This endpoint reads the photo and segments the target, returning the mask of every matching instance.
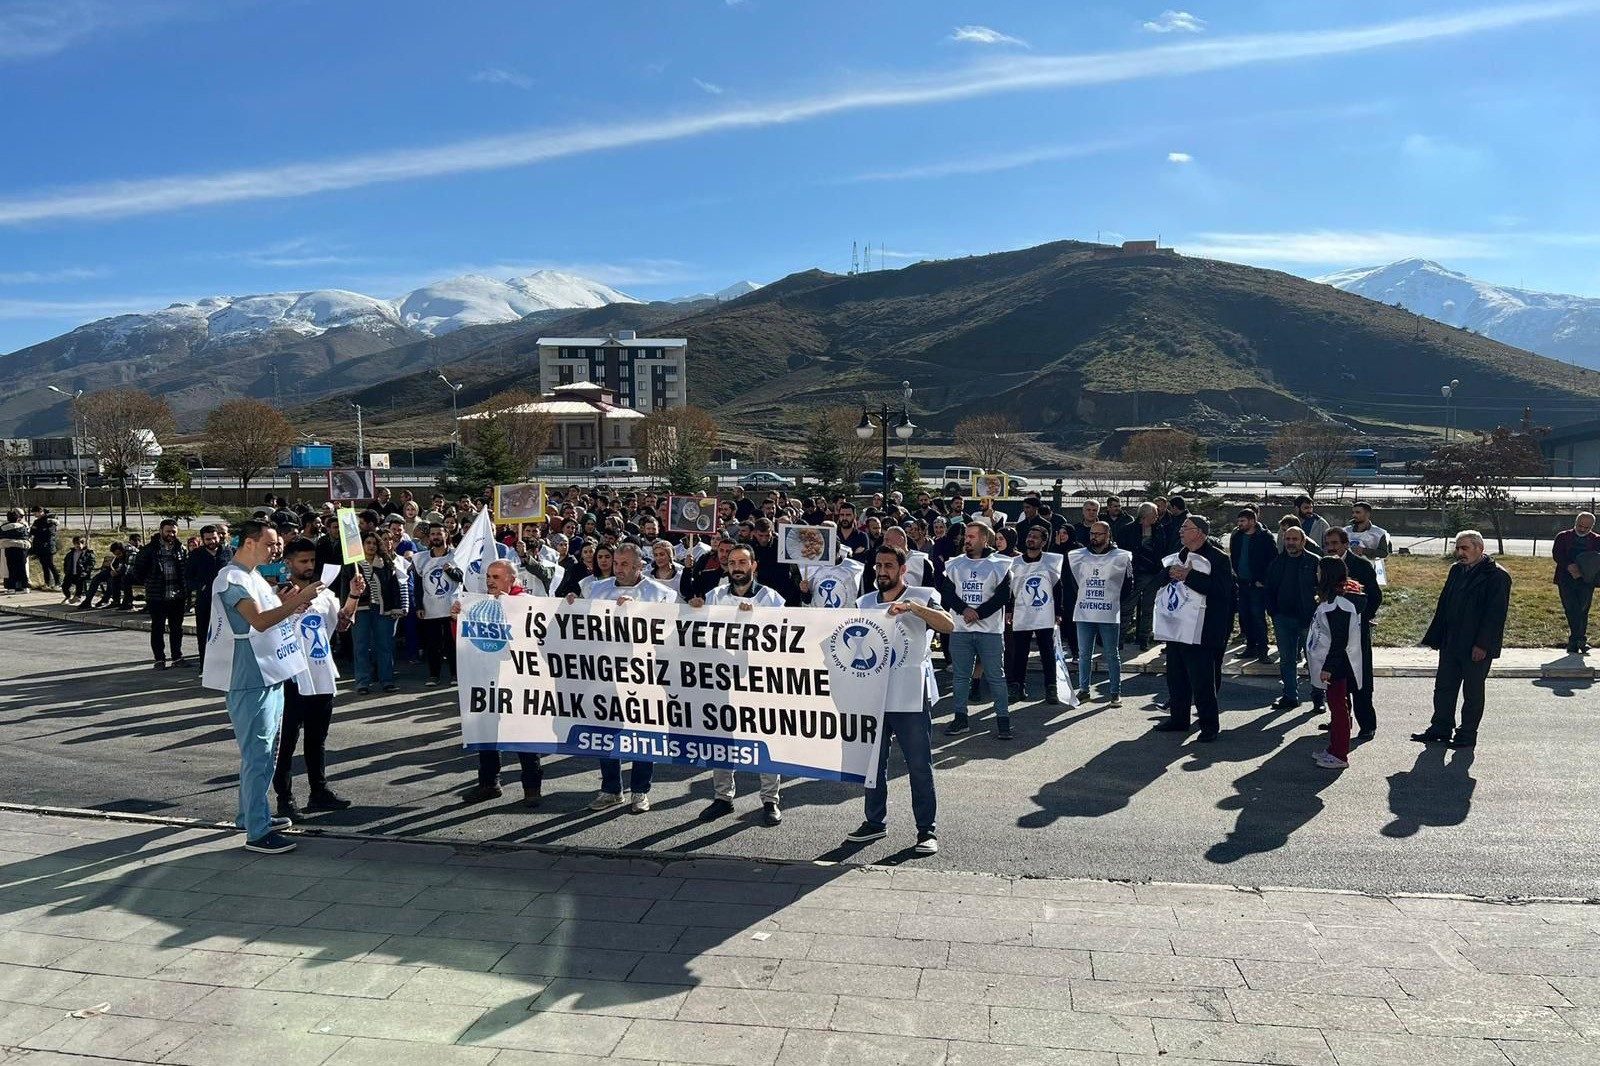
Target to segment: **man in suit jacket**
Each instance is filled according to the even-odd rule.
[[[1375,567],[1368,559],[1349,551],[1349,533],[1344,529],[1337,526],[1328,528],[1323,541],[1326,556],[1339,558],[1345,563],[1349,577],[1362,585],[1365,603],[1361,606],[1360,637],[1363,660],[1372,663],[1371,642],[1372,622],[1383,601],[1382,587],[1378,584]],[[1377,723],[1373,699],[1373,671],[1367,669],[1364,673],[1361,686],[1354,694],[1353,708],[1359,731],[1354,739],[1364,741],[1374,738]]]
[[[1177,530],[1182,546],[1178,563],[1168,569],[1169,580],[1182,582],[1206,600],[1199,645],[1168,641],[1166,649],[1170,718],[1154,727],[1159,731],[1188,732],[1191,703],[1198,717],[1200,742],[1214,742],[1220,730],[1218,688],[1221,661],[1233,628],[1235,582],[1229,557],[1209,538],[1209,522],[1199,514],[1187,514]],[[1193,556],[1203,557],[1210,567],[1204,574],[1192,564]]]
[[[1477,530],[1459,532],[1456,541],[1457,562],[1451,567],[1437,605],[1436,612],[1422,643],[1440,652],[1434,690],[1434,714],[1429,728],[1411,738],[1421,742],[1446,743],[1455,748],[1474,748],[1485,705],[1485,684],[1493,660],[1500,656],[1512,585],[1511,575],[1486,554],[1484,540]],[[1459,728],[1455,728],[1455,706],[1459,692],[1462,700]]]

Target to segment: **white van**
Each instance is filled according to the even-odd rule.
[[[636,459],[632,457],[614,457],[596,465],[591,468],[591,475],[597,478],[638,475],[638,464]]]
[[[980,474],[990,472],[967,466],[946,466],[943,471],[943,490],[945,495],[971,493],[974,477]],[[1027,491],[1029,484],[1025,478],[1002,471],[996,471],[992,473],[1005,473],[1013,495],[1020,495]]]

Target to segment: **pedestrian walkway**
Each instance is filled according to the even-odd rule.
[[[1600,1062],[1600,908],[1567,902],[1508,904],[1462,899],[1002,877],[921,870],[614,856],[299,836],[299,851],[269,858],[242,851],[238,834],[205,827],[73,817],[0,810],[0,1061],[55,1066],[111,1063],[570,1066],[603,1062],[807,1066],[850,1063],[1124,1065],[1213,1061],[1321,1066],[1561,1066]]]
[[[1600,653],[1594,653],[1590,659],[1554,648],[1507,648],[1491,669],[1491,677],[1504,678],[1600,680]],[[58,593],[31,592],[0,599],[0,613],[124,629],[149,630],[149,618],[145,613],[95,610],[81,612],[63,604]],[[1373,649],[1375,677],[1433,677],[1436,671],[1437,653],[1427,648],[1379,648]],[[1224,676],[1278,677],[1277,660],[1240,660],[1235,649],[1224,662]],[[1165,660],[1159,647],[1127,657],[1121,664],[1124,674],[1164,674]],[[192,616],[185,621],[185,632],[195,632]],[[1105,672],[1101,664],[1096,672]]]

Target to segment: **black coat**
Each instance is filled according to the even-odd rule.
[[[1375,568],[1371,562],[1360,556],[1347,552],[1342,558],[1346,565],[1348,576],[1360,583],[1363,589],[1364,603],[1356,605],[1361,608],[1361,617],[1364,629],[1369,629],[1372,621],[1383,602],[1383,590],[1377,581]]]
[[[1486,557],[1470,568],[1463,562],[1453,563],[1441,592],[1434,617],[1422,641],[1424,645],[1461,658],[1470,658],[1473,647],[1484,649],[1490,659],[1497,658],[1501,653],[1512,585],[1511,575],[1491,558]]]
[[[1251,583],[1262,586],[1268,579],[1269,568],[1277,552],[1274,536],[1258,525],[1255,532],[1248,535],[1237,529],[1230,535],[1228,552],[1233,565],[1235,578],[1239,579],[1238,566],[1240,559],[1247,559],[1251,570]]]
[[[1121,526],[1115,533],[1116,546],[1128,551],[1133,555],[1132,571],[1135,575],[1156,574],[1162,572],[1161,562],[1164,557],[1165,533],[1159,523],[1152,527],[1152,535],[1148,545],[1143,542],[1141,525],[1136,522]]]
[[[1192,568],[1184,581],[1187,586],[1206,597],[1206,607],[1200,645],[1220,654],[1225,649],[1232,631],[1236,602],[1236,587],[1229,558],[1214,541],[1208,540],[1196,554],[1204,556],[1210,565],[1212,571],[1205,575]],[[1181,552],[1186,557],[1191,553]]]
[[[1297,618],[1302,626],[1309,625],[1316,608],[1316,591],[1319,557],[1308,551],[1302,551],[1298,557],[1284,553],[1277,555],[1270,564],[1265,581],[1265,598],[1267,614],[1271,616],[1291,616]]]

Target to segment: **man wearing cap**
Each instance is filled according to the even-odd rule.
[[[1012,737],[1004,660],[1004,610],[1010,602],[1010,586],[1007,579],[1011,558],[993,554],[993,529],[983,519],[975,517],[966,523],[962,538],[963,554],[947,562],[941,595],[942,605],[956,613],[954,631],[945,639],[953,669],[953,719],[945,730],[946,735],[959,735],[969,731],[968,703],[975,661],[981,665],[994,703],[997,739],[1007,740]]]
[[[1183,585],[1204,599],[1203,620],[1197,643],[1167,640],[1167,680],[1170,702],[1170,718],[1154,727],[1157,731],[1188,732],[1191,728],[1190,713],[1192,705],[1199,719],[1199,742],[1214,742],[1220,730],[1217,683],[1220,665],[1233,625],[1235,583],[1229,558],[1209,539],[1209,522],[1201,515],[1187,513],[1177,529],[1182,544],[1177,552],[1167,558],[1169,581]]]

